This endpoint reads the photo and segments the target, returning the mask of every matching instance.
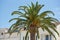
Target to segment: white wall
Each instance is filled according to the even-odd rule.
[[[21,31],[20,34],[17,35],[17,32],[15,32],[9,37],[9,34],[5,34],[5,32],[7,32],[9,30],[5,28],[2,29],[0,29],[0,40],[23,40],[23,37],[25,37],[26,34],[26,30],[25,31]],[[45,31],[42,31],[42,29],[41,28],[39,28],[40,39],[37,40],[45,40],[46,35],[49,35],[49,33],[46,30]],[[55,35],[56,36],[57,40],[60,40],[60,35],[59,36],[53,30],[51,30]],[[57,25],[57,28],[56,28],[59,33],[60,34],[60,25]],[[54,37],[52,36],[52,40],[55,40]],[[3,35],[1,35],[1,33],[3,33]],[[30,36],[29,36],[29,40],[30,40]],[[29,34],[30,35],[30,34]]]
[[[12,35],[7,34],[9,33],[6,34],[7,29],[3,28],[1,29],[0,30],[0,40],[20,40],[20,34],[17,35],[17,32],[12,33]],[[1,34],[2,32],[3,34],[4,35]]]

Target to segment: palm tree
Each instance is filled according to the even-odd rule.
[[[35,35],[36,33],[39,39],[39,30],[37,29],[41,28],[44,32],[44,30],[48,31],[49,34],[53,35],[56,40],[55,34],[54,36],[53,32],[49,29],[51,28],[53,30],[59,35],[59,34],[56,29],[56,25],[54,23],[59,21],[57,19],[50,16],[48,15],[51,14],[54,16],[54,13],[51,11],[45,11],[41,13],[40,11],[43,6],[44,8],[44,5],[37,4],[39,3],[37,1],[36,4],[33,4],[31,1],[31,5],[25,6],[20,6],[18,10],[19,11],[14,11],[12,14],[12,15],[17,14],[18,14],[18,17],[16,18],[14,18],[8,21],[10,22],[14,20],[15,20],[17,21],[13,24],[11,26],[8,31],[8,33],[12,34],[14,31],[18,30],[18,33],[20,33],[20,31],[23,27],[24,28],[27,30],[25,38],[25,40],[27,40],[28,33],[30,33],[30,40],[35,40]]]

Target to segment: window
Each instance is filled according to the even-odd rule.
[[[52,40],[52,39],[51,35],[46,35],[45,40]]]
[[[0,34],[3,35],[3,33]]]
[[[50,36],[46,35],[46,39],[44,40],[49,40],[49,37]]]
[[[29,36],[28,35],[28,40],[29,40]]]
[[[50,40],[52,40],[52,36],[50,34]]]
[[[24,36],[23,39],[24,40]]]
[[[37,34],[36,36],[36,40],[37,40]]]

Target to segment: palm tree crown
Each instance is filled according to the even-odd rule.
[[[39,32],[38,28],[40,28],[44,31],[45,30],[49,32],[49,34],[53,35],[56,39],[56,37],[55,36],[49,28],[53,29],[58,35],[60,34],[56,31],[55,27],[56,29],[56,25],[53,23],[58,22],[58,20],[48,15],[48,14],[52,14],[54,17],[54,13],[51,11],[45,11],[41,13],[40,11],[43,6],[44,8],[44,5],[37,4],[39,3],[37,1],[36,4],[33,4],[31,1],[31,7],[30,5],[26,6],[20,6],[18,11],[14,11],[12,14],[12,15],[17,14],[18,14],[18,18],[14,18],[8,21],[11,22],[13,20],[18,20],[13,24],[12,24],[8,31],[10,34],[14,32],[16,30],[18,30],[18,34],[20,32],[21,28],[24,28],[24,26],[27,31],[26,36],[27,39],[28,32],[33,33],[31,32],[37,33],[39,39]]]

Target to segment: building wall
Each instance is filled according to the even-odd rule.
[[[26,30],[25,31],[21,30],[21,32],[19,34],[17,32],[12,33],[12,35],[9,35],[9,33],[8,34],[5,33],[9,30],[7,28],[0,28],[0,40],[24,40],[26,34]],[[39,39],[36,37],[38,40],[47,40],[47,37],[49,40],[55,40],[54,37],[49,35],[49,33],[46,30],[45,31],[42,31],[42,29],[39,28],[39,34],[40,34],[40,38]],[[60,35],[59,36],[51,29],[52,32],[54,33],[57,39],[57,40],[60,40]],[[57,28],[56,29],[59,33],[60,34],[60,25],[57,25]],[[28,34],[29,35],[28,37],[28,40],[30,40],[30,33]],[[18,34],[18,35],[17,35]]]
[[[39,32],[40,36],[39,34],[40,38],[38,39],[37,37],[37,40],[46,40],[46,36],[48,35],[49,36],[49,40],[50,40],[50,34],[45,30],[46,31],[42,31],[42,29],[38,29],[41,30]],[[22,31],[21,34],[21,40],[23,40],[23,36],[24,38],[25,36],[26,31]],[[54,40],[54,38],[55,37],[51,36],[51,40]],[[29,37],[30,37],[30,33],[29,32]],[[36,34],[36,36],[37,36],[37,35]],[[30,38],[29,39],[30,40]]]
[[[57,39],[58,40],[60,40],[60,24],[58,25],[57,26],[57,30],[59,33],[59,37],[56,33],[55,35]]]
[[[8,29],[4,28],[0,29],[0,40],[20,40],[20,35],[16,33],[18,32],[11,33],[13,34],[11,35],[7,33],[6,35],[6,33]],[[2,35],[2,33],[3,33],[3,34]]]

